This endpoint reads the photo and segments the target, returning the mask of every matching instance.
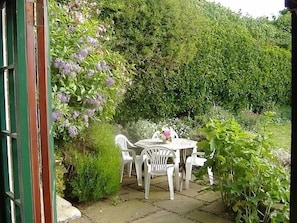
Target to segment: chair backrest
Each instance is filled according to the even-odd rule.
[[[115,144],[119,146],[122,151],[122,156],[123,160],[131,159],[131,156],[128,151],[124,151],[127,150],[128,150],[128,145],[132,146],[133,144],[129,141],[125,135],[119,134],[115,136]]]
[[[161,146],[152,146],[145,149],[141,152],[141,156],[144,157],[145,157],[145,161],[148,166],[150,166],[151,170],[152,173],[157,175],[166,173],[168,166],[168,160],[169,158],[173,158],[174,163],[176,157],[174,151],[168,148]]]
[[[170,128],[170,133],[172,138],[179,138],[178,134],[177,133],[174,129]]]
[[[156,133],[155,131],[152,137],[152,139],[159,139],[160,137],[160,131],[156,131]]]

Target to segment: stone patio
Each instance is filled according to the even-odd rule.
[[[230,213],[226,212],[221,200],[219,193],[213,192],[208,184],[202,185],[194,182],[190,182],[190,189],[179,192],[175,191],[175,199],[170,201],[166,175],[165,177],[156,177],[151,180],[150,195],[149,200],[144,199],[144,187],[138,187],[135,175],[129,178],[125,175],[120,192],[116,196],[88,204],[80,204],[76,206],[81,212],[81,217],[70,221],[72,223],[144,223],[148,222],[161,223],[191,223],[195,222],[202,223],[230,223],[234,221]]]

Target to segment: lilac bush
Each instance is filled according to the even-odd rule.
[[[52,131],[55,138],[66,140],[79,136],[80,132],[89,126],[89,123],[93,120],[108,120],[112,119],[117,105],[120,101],[127,87],[131,82],[131,69],[122,56],[108,48],[107,43],[111,37],[108,31],[109,26],[101,23],[95,18],[96,14],[101,12],[97,8],[95,3],[71,0],[66,3],[60,4],[52,0],[49,5],[51,60],[52,88],[52,113],[53,127]]]

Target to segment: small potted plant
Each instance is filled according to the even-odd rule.
[[[161,133],[161,138],[163,141],[163,143],[170,143],[172,141],[171,132],[170,130],[166,128],[162,128]]]

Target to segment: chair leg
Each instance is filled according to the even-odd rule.
[[[146,173],[145,176],[145,199],[149,199],[149,192],[150,188],[151,174],[150,173]]]
[[[138,186],[142,186],[142,163],[143,163],[141,158],[142,157],[138,158],[135,160],[135,166],[137,178]]]
[[[214,183],[214,179],[212,169],[211,167],[206,168],[208,169],[208,173],[209,177],[210,185],[213,185]]]
[[[180,173],[179,171],[179,183],[180,181],[179,185],[180,183],[179,188],[179,192],[182,192],[183,186],[184,175],[184,171],[183,169]]]
[[[185,189],[189,189],[189,182],[191,178],[192,170],[192,163],[193,162],[189,161],[187,162],[186,163],[186,174],[185,185]]]
[[[132,173],[132,162],[128,163],[128,176],[131,177]]]
[[[174,200],[174,193],[173,178],[173,173],[174,169],[172,168],[168,169],[167,170],[168,183],[169,187],[170,195],[170,200]]]
[[[124,171],[124,167],[125,165],[126,164],[122,163],[121,172],[121,176],[120,183],[122,183]]]

